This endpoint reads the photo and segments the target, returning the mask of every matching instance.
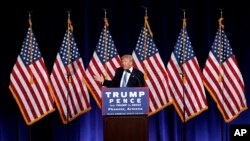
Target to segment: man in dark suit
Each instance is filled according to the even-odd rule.
[[[95,80],[100,82],[103,86],[112,87],[143,87],[145,86],[144,75],[141,71],[133,67],[133,57],[130,55],[126,55],[128,54],[121,56],[122,63],[122,67],[117,68],[115,74],[115,75],[112,80],[105,80],[103,76],[94,76],[94,78]]]

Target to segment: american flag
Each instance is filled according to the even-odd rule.
[[[28,30],[27,34],[22,46],[21,51],[17,58],[17,60],[10,75],[10,82],[9,87],[19,107],[27,125],[30,125],[54,111],[54,101],[51,92],[49,88],[50,87],[49,76],[42,56],[38,47],[35,36],[32,30],[31,25]]]
[[[57,107],[61,117],[63,123],[66,124],[74,119],[80,115],[90,110],[91,108],[90,104],[90,100],[88,90],[84,82],[83,77],[85,70],[82,59],[79,52],[78,48],[73,35],[73,32],[70,20],[68,21],[69,25],[64,37],[61,47],[56,57],[50,77],[51,82]]]
[[[172,103],[172,98],[169,91],[168,80],[167,71],[166,73],[165,67],[161,58],[158,50],[155,43],[154,43],[152,35],[147,21],[146,19],[144,23],[148,25],[142,28],[136,47],[133,52],[132,55],[134,59],[135,63],[135,67],[136,67],[144,73],[146,86],[149,88],[149,115],[155,114],[157,112],[161,110]]]
[[[121,61],[116,48],[110,32],[108,26],[108,22],[106,17],[105,20],[105,24],[100,36],[98,43],[91,59],[89,65],[86,70],[86,74],[85,79],[89,89],[97,104],[100,109],[102,107],[101,102],[102,104],[102,95],[101,93],[102,85],[98,82],[94,80],[93,76],[98,75],[96,76],[102,75],[106,78],[104,79],[110,79],[114,76],[116,68],[120,67],[121,65]]]
[[[214,42],[207,58],[205,66],[203,70],[203,74],[205,78],[204,83],[205,86],[217,104],[217,106],[226,122],[229,122],[235,118],[243,111],[247,109],[247,105],[245,95],[244,84],[242,76],[237,64],[236,58],[233,52],[224,30],[224,28],[220,25],[216,34]]]
[[[191,44],[186,28],[185,24],[184,22],[184,27],[179,34],[179,36],[167,66],[167,71],[169,78],[170,90],[174,100],[174,106],[182,121],[185,122],[199,114],[208,108],[206,99],[205,90],[203,83],[203,77],[196,57]]]

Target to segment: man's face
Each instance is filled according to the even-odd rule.
[[[128,58],[124,58],[123,57],[122,62],[123,69],[127,70],[128,69],[131,67],[132,67],[132,60],[131,60]]]

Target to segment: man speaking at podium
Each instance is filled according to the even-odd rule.
[[[113,97],[112,104],[104,93],[104,98],[101,100],[105,99],[102,106],[104,115],[104,141],[148,141],[148,122],[146,113],[147,113],[148,106],[142,106],[147,104],[147,97],[144,95],[143,100],[138,101],[133,99],[139,99],[141,97],[131,97],[127,95],[127,97],[123,97],[117,96],[117,94]],[[134,61],[131,55],[126,54],[121,57],[122,67],[120,67],[115,70],[115,74],[112,80],[105,80],[103,76],[94,76],[94,79],[99,82],[104,86],[109,87],[117,87],[115,88],[124,87],[145,87],[145,83],[144,76],[143,72],[134,67],[133,66]],[[139,111],[131,108],[141,109],[145,109],[142,114],[137,114],[143,110]],[[129,99],[128,102],[123,102],[123,99]],[[115,93],[120,92],[119,90]],[[134,90],[133,93],[134,95]]]
[[[136,68],[133,67],[133,62],[134,64],[133,58],[131,55],[127,54],[121,57],[122,65],[123,66],[116,69],[115,75],[112,80],[105,80],[103,76],[94,76],[94,78],[95,80],[100,82],[103,86],[110,87],[143,87],[145,86],[144,75],[141,71]]]

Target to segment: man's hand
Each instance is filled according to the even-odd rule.
[[[101,74],[101,76],[94,75],[94,79],[99,82],[103,83],[104,82],[104,78]]]

